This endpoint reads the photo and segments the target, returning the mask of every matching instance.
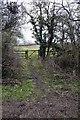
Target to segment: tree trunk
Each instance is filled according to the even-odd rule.
[[[39,55],[43,60],[45,58],[46,54],[46,47],[42,45],[40,47]]]

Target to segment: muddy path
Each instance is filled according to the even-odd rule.
[[[8,117],[11,118],[15,117],[20,118],[77,118],[78,116],[77,111],[78,113],[77,105],[77,101],[76,101],[72,99],[66,98],[60,99],[59,97],[55,96],[53,96],[55,97],[51,100],[45,98],[38,100],[35,102],[11,102],[13,101],[5,102],[3,105],[3,117],[8,118]]]
[[[45,88],[45,86],[42,81],[43,79],[36,70],[32,64],[32,63],[31,59],[29,63],[29,67],[31,74],[31,75],[34,80],[34,83],[35,81],[37,87],[41,92],[42,93],[40,97],[35,100],[37,101],[33,101],[29,100],[31,101],[19,102],[9,101],[3,102],[3,118],[17,118],[15,117],[20,118],[77,118],[78,116],[78,96],[62,96],[60,94],[56,93],[46,93]]]

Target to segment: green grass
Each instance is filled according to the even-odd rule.
[[[24,82],[23,82],[21,86],[15,87],[7,86],[3,86],[2,98],[4,101],[7,100],[22,101],[28,100],[28,99],[32,94],[35,90],[36,88],[35,84],[34,84],[33,80],[28,80]]]
[[[23,65],[22,69],[20,73],[20,77],[18,80],[18,82],[20,78],[20,81],[22,81],[22,84],[21,85],[17,87],[13,87],[9,85],[8,86],[4,86],[3,84],[2,88],[2,97],[3,101],[11,100],[16,101],[25,101],[29,99],[32,100],[36,100],[38,96],[39,97],[41,94],[39,89],[38,91],[38,88],[36,86],[35,82],[34,82],[29,69],[29,65],[28,64],[29,60],[23,59],[22,62],[22,67]],[[1,90],[1,85],[0,88]]]
[[[31,45],[27,46],[17,46],[14,48],[21,51],[30,50],[38,50],[39,49],[39,45]]]
[[[28,67],[28,60],[24,59],[21,60],[22,65],[22,69],[20,71],[20,79],[19,77],[18,82],[19,80],[23,82],[22,83],[21,85],[17,87],[13,87],[9,85],[7,86],[3,86],[2,89],[2,97],[3,101],[9,100],[18,101],[25,101],[29,99],[29,98],[36,89],[36,85],[34,83],[32,78],[30,78],[31,76],[31,74]]]
[[[23,68],[22,66],[21,76],[25,76],[30,77],[31,75],[28,64],[29,60],[24,59],[22,60],[22,64]]]

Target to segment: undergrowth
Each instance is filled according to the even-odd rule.
[[[33,65],[36,70],[39,74],[41,77],[42,75],[43,80],[42,81],[45,86],[46,92],[48,91],[49,92],[53,92],[60,91],[58,92],[62,91],[64,93],[69,93],[71,95],[77,94],[79,92],[78,88],[78,84],[79,80],[75,77],[71,76],[71,73],[70,75],[66,75],[68,74],[63,72],[62,70],[62,72],[56,71],[53,67],[53,71],[48,68],[42,63],[41,62],[40,60],[34,60],[33,63]]]

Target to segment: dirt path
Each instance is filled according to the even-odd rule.
[[[47,99],[45,98],[38,100],[35,102],[9,102],[11,101],[4,103],[3,108],[3,117],[11,118],[15,117],[22,118],[68,118],[72,117],[73,118],[77,118],[77,112],[78,112],[77,108],[76,104],[77,106],[77,101],[76,101],[72,99],[66,98],[60,99],[60,98],[56,96],[56,97],[54,96],[52,100]]]
[[[45,91],[45,85],[43,84],[43,80],[42,76],[39,75],[39,74],[32,64],[32,60],[30,60],[29,65],[29,70],[30,68],[31,75],[39,90],[44,94],[46,94]]]
[[[43,83],[42,84],[42,79],[43,79],[36,70],[33,66],[32,63],[32,61],[29,62],[29,67],[31,74],[32,78],[33,76],[34,81],[36,84],[39,90],[41,91],[42,95],[42,96],[35,101],[34,102],[30,101],[22,102],[18,102],[8,101],[3,103],[3,117],[11,118],[15,117],[20,118],[77,118],[78,116],[78,98],[77,96],[73,97],[74,96],[68,97],[66,95],[64,96],[59,95],[61,94],[55,93],[51,93],[47,94],[45,91],[45,87]]]

